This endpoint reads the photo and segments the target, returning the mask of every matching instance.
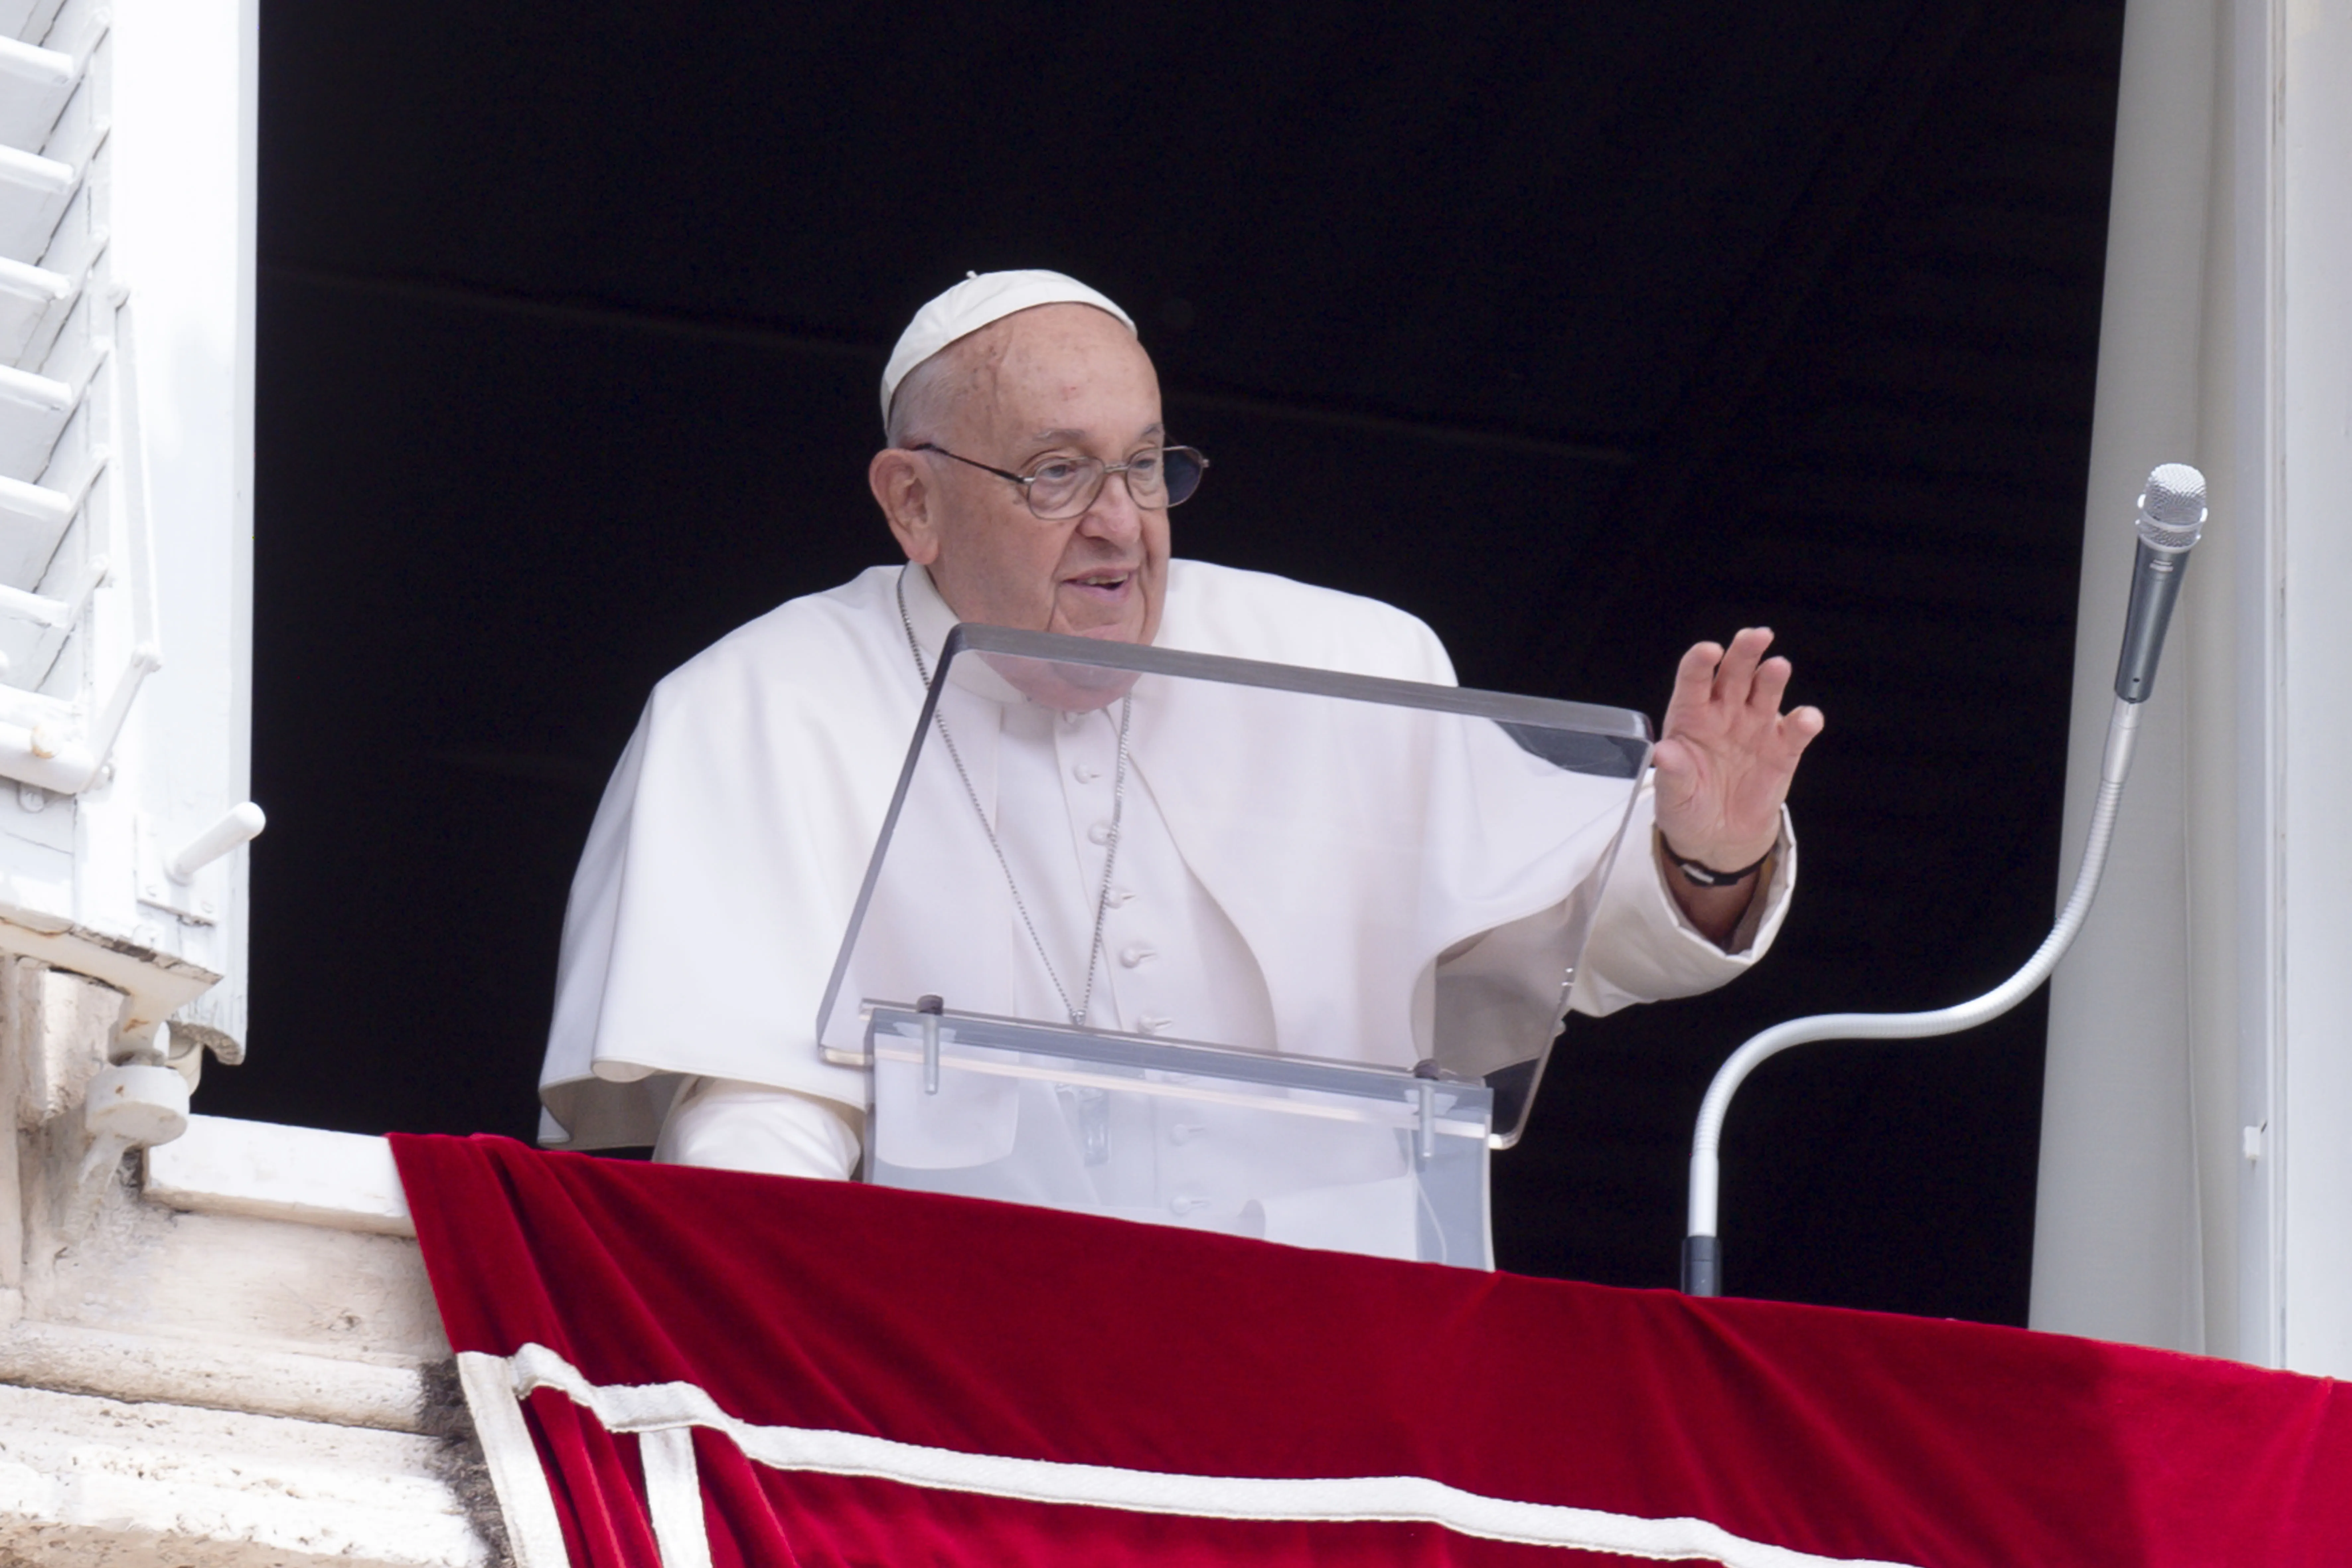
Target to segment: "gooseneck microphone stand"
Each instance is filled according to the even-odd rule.
[[[2153,471],[2140,501],[2133,591],[2097,792],[2083,858],[2071,892],[2051,932],[2025,965],[2000,986],[1970,1001],[1938,1010],[1905,1014],[1832,1014],[1786,1021],[1747,1040],[1717,1070],[1704,1099],[1693,1138],[1686,1233],[1682,1258],[1683,1289],[1691,1296],[1716,1297],[1722,1282],[1718,1229],[1719,1145],[1731,1100],[1745,1079],[1765,1060],[1793,1047],[1830,1039],[1905,1039],[1942,1036],[1973,1027],[2004,1015],[2048,978],[2080,931],[2098,889],[2132,755],[2141,706],[2152,691],[2156,665],[2189,552],[2200,538],[2205,516],[2203,475],[2185,465],[2167,464]]]

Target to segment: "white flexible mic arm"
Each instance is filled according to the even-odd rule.
[[[1906,1014],[1842,1014],[1812,1016],[1783,1023],[1749,1038],[1718,1068],[1704,1099],[1694,1133],[1682,1288],[1694,1296],[1718,1294],[1721,1261],[1718,1242],[1719,1144],[1731,1100],[1744,1081],[1762,1061],[1795,1046],[1830,1039],[1905,1039],[1952,1034],[1994,1019],[2014,1007],[2048,978],[2082,928],[2099,884],[2130,762],[2141,704],[2148,694],[2181,563],[2199,535],[2171,517],[2184,515],[2192,500],[2197,528],[2204,522],[2203,476],[2184,465],[2166,465],[2152,474],[2141,504],[2142,542],[2117,696],[2112,710],[2089,831],[2074,887],[2051,932],[2025,965],[1998,988],[1966,1003],[1937,1010]],[[2156,546],[2164,552],[2163,573],[2151,590],[2145,582],[2152,502],[2159,527],[2169,521],[2176,531]],[[2161,592],[2156,615],[2143,610],[2152,592]]]

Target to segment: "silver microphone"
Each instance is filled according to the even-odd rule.
[[[1749,1074],[1766,1059],[1790,1047],[1825,1039],[1920,1039],[1970,1028],[2005,1014],[2045,982],[2085,921],[2100,880],[2116,820],[2140,716],[2137,706],[2150,694],[2161,646],[2189,553],[2200,539],[2206,516],[2204,477],[2191,466],[2166,463],[2149,474],[2136,525],[2139,537],[2126,630],[2096,795],[2076,880],[2052,931],[2026,965],[1994,990],[1968,1002],[1928,1013],[1829,1015],[1791,1020],[1752,1037],[1726,1060],[1706,1089],[1693,1137],[1688,1216],[1683,1255],[1684,1289],[1694,1296],[1715,1296],[1720,1289],[1722,1258],[1718,1236],[1719,1148],[1731,1100]]]
[[[2199,541],[2207,514],[2205,478],[2195,467],[2168,462],[2149,474],[2135,523],[2138,537],[2127,621],[2115,686],[2116,697],[2127,703],[2142,703],[2150,696],[2164,639],[2190,550]]]

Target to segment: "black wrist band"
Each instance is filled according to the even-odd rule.
[[[1668,860],[1694,884],[1706,888],[1725,887],[1734,885],[1758,873],[1772,858],[1773,850],[1769,850],[1755,863],[1736,871],[1718,870],[1678,855],[1661,836],[1660,845]]]

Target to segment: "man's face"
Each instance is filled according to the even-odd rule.
[[[936,454],[920,454],[934,482],[928,568],[943,597],[961,620],[1149,644],[1159,629],[1170,549],[1167,510],[1138,508],[1121,475],[1108,476],[1088,510],[1076,518],[1047,521],[1031,512],[1021,486]],[[961,457],[1024,476],[1053,458],[1091,458],[1111,466],[1165,440],[1156,372],[1133,334],[1109,315],[1087,306],[1062,303],[1018,312],[953,346],[960,392],[948,434],[934,440]]]

